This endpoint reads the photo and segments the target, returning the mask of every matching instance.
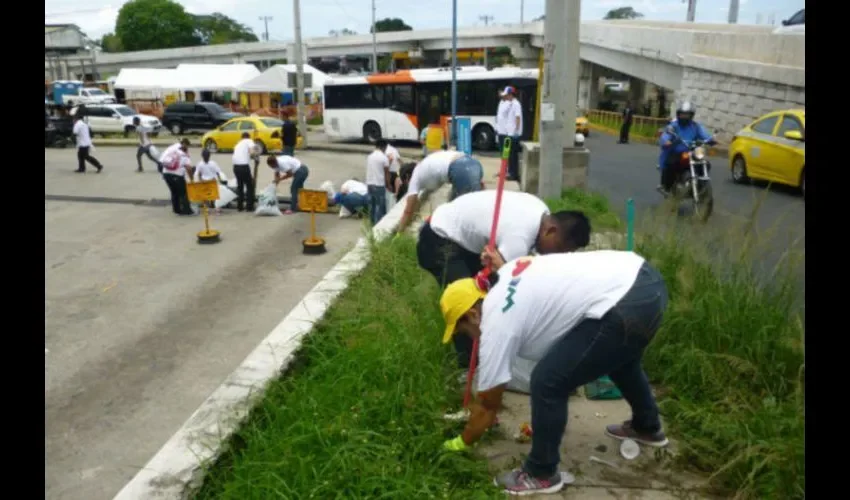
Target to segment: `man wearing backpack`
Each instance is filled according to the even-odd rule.
[[[188,154],[189,140],[183,137],[180,142],[168,147],[163,153],[159,160],[163,168],[162,172],[163,178],[167,185],[171,195],[172,209],[175,214],[180,215],[194,215],[189,202],[186,185],[186,178],[187,168],[191,171],[191,160]]]

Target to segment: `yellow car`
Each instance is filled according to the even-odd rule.
[[[805,110],[793,109],[771,112],[761,117],[737,133],[733,138],[729,148],[730,169],[733,182],[742,183],[752,179],[779,183],[799,188],[805,197]]]
[[[243,133],[248,132],[264,154],[270,151],[282,151],[281,132],[283,121],[275,118],[251,116],[233,118],[219,127],[204,134],[201,140],[202,146],[213,153],[224,150],[232,150],[241,139]],[[296,147],[301,147],[302,139],[299,134]]]
[[[584,135],[584,137],[588,137],[590,133],[589,121],[586,117],[579,115],[576,119],[576,133],[580,133]]]

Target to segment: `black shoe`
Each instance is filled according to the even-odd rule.
[[[138,167],[137,171],[138,173],[142,173],[144,171],[142,167]]]
[[[97,169],[97,173],[100,173],[103,169],[103,167],[102,166],[98,166]]]
[[[75,172],[73,173],[84,173],[87,171],[78,169],[73,171]]]

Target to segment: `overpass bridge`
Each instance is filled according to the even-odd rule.
[[[676,99],[692,99],[701,107],[700,118],[710,127],[730,135],[754,118],[770,110],[805,106],[805,35],[774,35],[770,26],[687,23],[630,20],[626,21],[592,21],[582,23],[580,35],[582,70],[579,101],[590,107],[594,105],[598,86],[588,84],[606,74],[617,73],[673,91]],[[96,63],[99,72],[115,72],[129,67],[173,68],[182,63],[259,63],[270,60],[291,59],[295,48],[292,42],[251,42],[231,44],[119,53],[99,54]],[[458,28],[458,49],[506,46],[510,48],[519,66],[536,68],[540,51],[544,46],[542,21],[523,24]],[[421,52],[426,59],[435,55],[442,57],[451,49],[451,31],[446,29],[377,33],[377,51],[381,53],[404,52]],[[305,57],[334,57],[372,53],[372,35],[360,35],[304,39]],[[84,69],[86,63],[65,57],[58,63],[67,76]],[[45,71],[48,78],[52,68],[46,62]]]

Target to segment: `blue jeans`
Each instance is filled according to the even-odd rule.
[[[524,464],[523,469],[534,477],[550,477],[555,474],[560,460],[559,449],[567,421],[568,397],[573,390],[605,375],[610,377],[631,407],[633,430],[651,434],[659,431],[661,426],[658,407],[641,364],[643,352],[659,328],[668,299],[667,290],[660,273],[645,262],[632,287],[618,303],[600,319],[585,319],[555,343],[532,371],[530,383],[533,434],[531,451]]]
[[[384,186],[368,185],[370,219],[373,225],[377,224],[386,213],[386,187]]]
[[[456,160],[450,164],[448,174],[449,180],[452,186],[452,190],[450,200],[467,193],[481,191],[481,182],[483,178],[483,167],[479,161],[469,156],[464,156]]]
[[[357,193],[346,193],[340,195],[338,203],[348,210],[350,213],[355,214],[360,210],[368,209],[370,202],[370,198],[368,195],[364,195]]]
[[[291,210],[294,212],[298,212],[298,191],[303,188],[306,180],[309,174],[309,170],[305,164],[302,164],[294,173],[291,184]]]

